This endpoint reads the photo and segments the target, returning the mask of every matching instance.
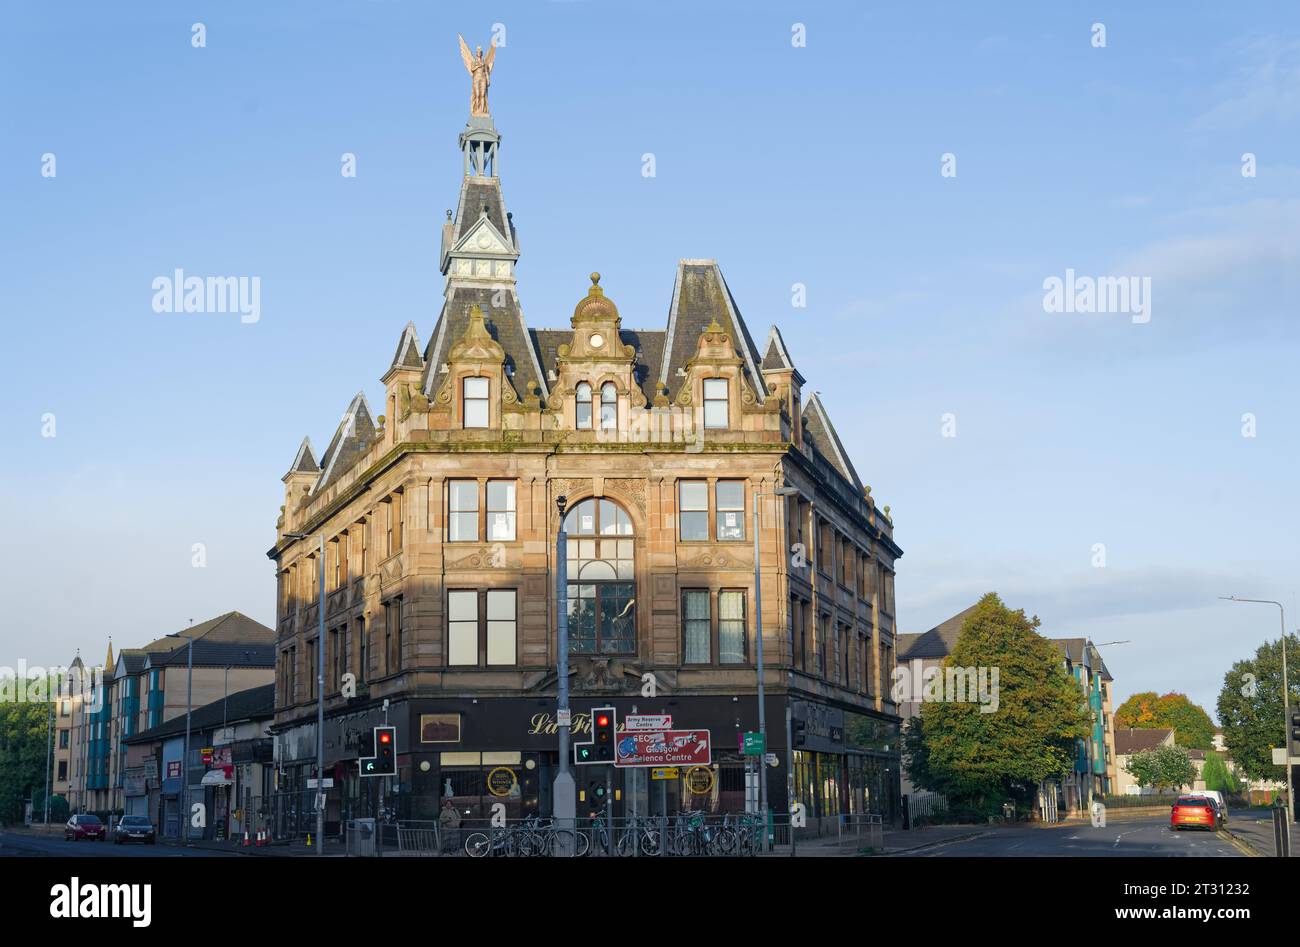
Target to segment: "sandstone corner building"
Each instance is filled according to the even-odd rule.
[[[569,636],[574,739],[583,740],[593,705],[673,715],[674,726],[712,730],[711,771],[654,785],[614,773],[616,815],[638,794],[638,812],[738,812],[757,803],[738,738],[758,727],[755,654],[754,523],[758,511],[768,745],[779,765],[762,767],[772,808],[783,812],[793,795],[806,806],[813,832],[841,813],[881,813],[888,824],[896,819],[900,779],[899,718],[889,693],[895,651],[893,522],[860,479],[818,395],[810,396],[776,326],[757,343],[715,261],[681,260],[665,318],[639,315],[632,330],[595,275],[564,329],[533,329],[526,324],[517,289],[518,235],[497,174],[501,138],[490,115],[471,117],[459,139],[465,158],[457,208],[441,227],[444,303],[426,344],[408,323],[385,373],[381,414],[358,392],[320,459],[304,439],[285,477],[284,502],[272,550],[278,581],[274,734],[277,795],[303,801],[316,759],[317,662],[324,661],[327,830],[375,813],[377,791],[402,819],[435,819],[445,797],[473,818],[503,800],[511,817],[548,812],[557,759],[555,538],[560,524],[556,499],[567,497]],[[383,788],[357,776],[362,735],[386,719],[398,728],[399,775]],[[308,830],[304,805],[281,805],[277,834]],[[577,770],[580,813],[604,774]],[[318,580],[321,535],[325,539],[324,588]],[[781,486],[798,488],[797,496],[772,496]]]

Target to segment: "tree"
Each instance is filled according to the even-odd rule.
[[[1159,698],[1154,691],[1133,694],[1114,711],[1114,718],[1117,726],[1126,729],[1146,729],[1159,727],[1156,715],[1156,705]]]
[[[1183,694],[1174,691],[1158,697],[1155,692],[1143,692],[1130,696],[1115,712],[1116,725],[1123,728],[1169,728],[1175,730],[1175,744],[1195,749],[1210,750],[1213,746],[1215,727],[1213,721],[1206,711]]]
[[[1142,751],[1131,755],[1125,766],[1126,771],[1143,787],[1151,787],[1157,790],[1174,789],[1192,785],[1196,778],[1196,770],[1186,749],[1178,746],[1162,745],[1150,750]]]
[[[1235,662],[1225,677],[1217,702],[1217,711],[1224,736],[1224,743],[1239,772],[1249,779],[1285,781],[1285,768],[1272,764],[1272,749],[1283,745],[1284,734],[1281,644],[1280,639],[1257,647],[1254,657]],[[1288,635],[1288,655],[1300,654],[1300,637]],[[1298,706],[1297,675],[1291,674],[1292,706]]]
[[[1201,778],[1205,783],[1208,790],[1216,790],[1225,794],[1234,794],[1240,791],[1237,782],[1223,759],[1219,754],[1211,752],[1206,754],[1206,761],[1202,771]]]
[[[1007,608],[995,593],[986,594],[966,619],[958,640],[941,668],[945,679],[968,668],[996,671],[996,704],[954,700],[949,692],[944,700],[926,700],[904,735],[903,746],[910,779],[923,788],[947,794],[951,806],[991,811],[1009,797],[1028,803],[1040,781],[1065,774],[1071,767],[1077,740],[1086,738],[1091,719],[1078,683],[1066,675],[1054,645],[1036,632],[1039,620]]]
[[[39,792],[43,801],[48,739],[48,722],[51,706],[48,701],[24,701],[0,702],[0,824],[12,824],[23,820],[24,804]]]

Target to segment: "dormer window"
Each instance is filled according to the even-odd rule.
[[[587,382],[580,382],[575,388],[576,428],[582,430],[592,428],[592,388]]]
[[[600,421],[602,430],[612,430],[617,429],[618,422],[617,395],[615,385],[609,381],[601,386],[601,409],[600,407],[601,417]]]
[[[487,428],[489,424],[489,379],[482,377],[467,377],[463,379],[463,395],[462,400],[464,428]]]
[[[729,383],[727,379],[717,378],[703,379],[704,425],[705,429],[727,429],[729,425]]]

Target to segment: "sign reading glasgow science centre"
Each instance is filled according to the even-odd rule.
[[[621,767],[697,766],[711,764],[710,730],[671,730],[667,731],[625,731],[619,734],[616,746],[615,765]]]

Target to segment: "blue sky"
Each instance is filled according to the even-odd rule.
[[[1046,633],[1132,643],[1103,649],[1120,692],[1182,690],[1211,709],[1225,669],[1278,629],[1274,611],[1216,602],[1218,593],[1283,599],[1296,620],[1297,304],[1300,300],[1300,19],[1293,4],[953,3],[320,3],[10,3],[0,47],[0,245],[4,282],[0,572],[11,607],[0,628],[0,664],[66,662],[76,647],[131,646],[233,607],[269,623],[274,609],[270,547],[283,474],[305,433],[321,448],[357,389],[372,397],[407,319],[427,342],[440,305],[439,224],[456,199],[468,89],[454,34],[485,45],[496,22],[506,25],[490,97],[502,144],[502,186],[521,235],[520,292],[530,326],[563,327],[594,268],[630,327],[663,328],[678,257],[716,257],[755,336],[778,322],[797,365],[823,398],[864,479],[897,520],[899,626],[922,631],[992,590],[1043,618]],[[193,275],[260,275],[262,318],[153,312],[151,280],[180,266]],[[1042,281],[1067,271],[1152,278],[1151,322],[1116,314],[1044,313]],[[357,155],[357,178],[339,175],[342,153]],[[791,284],[806,284],[808,307],[791,307]],[[207,48],[191,47],[192,23],[207,25]],[[806,24],[807,48],[791,46],[792,23]],[[207,568],[191,566],[193,543],[206,544]],[[940,175],[942,154],[956,155],[957,177]],[[1242,177],[1244,152],[1256,154],[1258,176]],[[44,153],[56,155],[57,177],[40,176]],[[645,152],[656,155],[657,177],[640,174]],[[57,437],[41,437],[44,414],[55,414]],[[1091,45],[1095,22],[1106,25],[1106,48]],[[946,413],[955,414],[957,437],[940,436]],[[1243,414],[1255,415],[1257,436],[1242,437]],[[1092,567],[1095,543],[1106,544],[1106,567]]]

